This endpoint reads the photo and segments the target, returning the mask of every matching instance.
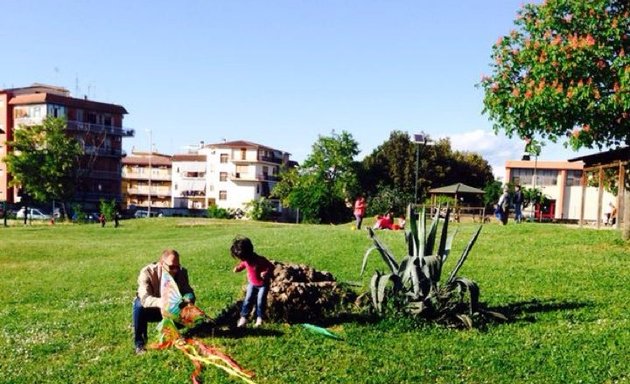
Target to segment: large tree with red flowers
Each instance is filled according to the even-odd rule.
[[[574,149],[616,147],[630,144],[630,2],[626,0],[547,0],[540,4],[526,4],[518,11],[514,29],[507,35],[499,38],[492,48],[492,73],[482,78],[480,85],[485,90],[484,111],[494,124],[495,132],[504,131],[509,137],[517,136],[525,140],[535,138],[554,142],[561,141]]]

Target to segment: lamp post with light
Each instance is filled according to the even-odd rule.
[[[536,187],[537,177],[537,159],[541,152],[542,148],[542,144],[537,141],[531,138],[527,143],[525,147],[525,151],[521,160],[525,160],[529,161],[532,155],[534,156],[534,166],[532,178],[532,188],[535,192]],[[534,206],[534,202],[531,203],[530,213],[531,217],[535,220]]]
[[[429,138],[427,134],[423,132],[413,135],[413,142],[416,146],[416,154],[415,177],[414,200],[414,204],[418,204],[418,183],[419,161],[419,151],[420,145],[426,146],[429,145],[433,145]]]

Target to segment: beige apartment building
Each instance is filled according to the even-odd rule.
[[[122,191],[123,207],[128,209],[131,205],[140,208],[171,208],[172,170],[172,157],[168,155],[155,152],[140,152],[132,151],[132,155],[125,157],[122,161]]]

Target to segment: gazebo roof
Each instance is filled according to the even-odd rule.
[[[429,193],[434,194],[459,194],[463,193],[482,194],[486,193],[482,190],[477,188],[471,187],[462,183],[457,183],[452,185],[436,188],[429,190]]]
[[[610,164],[617,161],[627,161],[630,157],[630,147],[622,147],[616,149],[584,156],[579,157],[567,160],[570,162],[583,161],[586,167],[598,165],[603,165]]]

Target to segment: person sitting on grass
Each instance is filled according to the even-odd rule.
[[[255,298],[255,303],[256,317],[255,328],[262,324],[266,303],[266,298],[274,268],[274,265],[266,258],[255,253],[253,245],[250,239],[246,237],[237,236],[233,241],[231,248],[231,256],[241,261],[232,271],[236,273],[246,269],[247,273],[248,284],[245,298],[240,313],[240,317],[237,323],[237,327],[243,327],[246,325],[248,316]]]
[[[147,341],[147,332],[148,322],[158,322],[162,320],[161,308],[162,304],[161,293],[161,279],[164,272],[169,273],[173,278],[183,298],[181,305],[194,304],[195,300],[194,292],[189,282],[187,269],[181,267],[179,253],[175,250],[166,248],[163,252],[159,261],[149,264],[142,269],[138,277],[138,286],[137,295],[133,303],[133,311],[134,341],[136,354],[143,354],[146,350],[145,345]]]

